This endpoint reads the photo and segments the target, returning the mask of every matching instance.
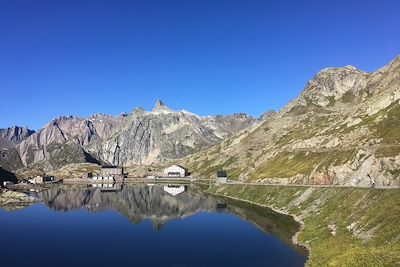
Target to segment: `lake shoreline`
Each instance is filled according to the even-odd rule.
[[[300,242],[298,239],[299,234],[304,230],[304,226],[305,226],[304,222],[297,216],[289,213],[283,210],[275,208],[269,205],[263,205],[259,203],[241,198],[234,197],[225,195],[217,194],[206,191],[208,193],[216,197],[220,197],[243,202],[253,205],[272,210],[273,211],[280,214],[290,216],[293,220],[299,224],[299,228],[295,234],[292,238],[292,242],[293,244],[302,248],[307,252],[307,258],[312,249],[305,243]]]
[[[306,248],[309,253],[305,266],[383,266],[397,266],[400,262],[400,243],[398,237],[400,227],[398,223],[399,217],[400,189],[389,190],[381,189],[353,188],[329,188],[274,186],[230,185],[211,185],[203,190],[212,195],[234,199],[271,209],[277,212],[291,216],[301,225],[299,231],[293,236],[292,240],[295,244]]]

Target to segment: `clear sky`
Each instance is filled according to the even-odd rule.
[[[270,109],[279,109],[301,92],[307,82],[323,67],[353,65],[363,70],[372,71],[386,64],[400,54],[400,1],[356,1],[346,0],[324,1],[320,0],[310,1],[204,0],[162,1],[144,0],[140,1],[64,0],[0,0],[0,87],[1,93],[0,128],[16,125],[26,126],[37,130],[52,119],[61,115],[87,116],[96,113],[118,114],[131,111],[135,107],[141,106],[150,111],[158,98],[174,109],[185,109],[201,115],[226,114],[244,112],[257,116]]]

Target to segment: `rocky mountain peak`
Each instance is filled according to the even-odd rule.
[[[352,66],[326,68],[317,73],[312,80],[309,81],[300,98],[300,100],[304,105],[311,104],[323,107],[330,105],[335,101],[341,99],[348,91],[352,95],[358,95],[365,87],[365,83],[368,73],[362,71]]]
[[[152,111],[152,112],[161,113],[169,113],[173,111],[165,105],[163,101],[159,100],[157,100],[157,101]]]
[[[312,80],[316,80],[320,78],[326,78],[328,75],[329,77],[330,78],[335,79],[336,77],[340,77],[345,75],[354,74],[364,74],[366,73],[362,71],[351,65],[346,65],[348,66],[340,67],[333,67],[325,68],[319,71]]]
[[[396,69],[400,68],[400,55],[398,56],[388,64],[385,66],[381,68],[375,72],[373,73],[377,74],[387,72],[395,72]]]

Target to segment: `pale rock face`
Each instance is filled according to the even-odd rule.
[[[339,100],[345,93],[350,92],[357,96],[365,88],[366,84],[366,78],[368,74],[358,70],[355,67],[349,66],[342,68],[329,68],[321,71],[310,81],[301,97],[319,106],[324,107],[328,106],[333,100]]]
[[[17,149],[25,166],[29,166],[46,158],[51,152],[47,149],[50,144],[71,141],[83,147],[94,141],[102,138],[108,135],[111,130],[121,122],[124,118],[120,117],[117,118],[110,116],[98,114],[86,119],[69,116],[70,117],[62,117],[55,119],[38,132],[34,133],[28,138],[16,146]]]
[[[358,124],[362,122],[363,120],[360,118],[349,118],[346,120],[347,124],[346,123],[347,127],[350,127]]]
[[[122,126],[109,137],[88,147],[88,151],[96,157],[106,162],[117,165],[149,164],[167,159],[176,159],[219,143],[225,138],[230,136],[242,130],[255,123],[255,119],[243,114],[230,116],[219,116],[203,118],[188,112],[176,112],[172,110],[159,100],[152,112],[136,114],[131,115]]]
[[[4,139],[9,141],[15,145],[18,144],[27,138],[35,132],[31,130],[30,130],[26,127],[22,127],[15,126],[5,129],[0,129],[0,137],[4,138]]]
[[[0,167],[4,168],[4,169],[9,171],[17,169],[23,167],[23,163],[22,162],[19,154],[15,147],[26,139],[34,133],[34,131],[30,130],[26,127],[21,127],[16,126],[5,129],[0,129]]]
[[[213,116],[205,118],[186,111],[175,111],[167,107],[162,101],[158,100],[152,112],[147,112],[141,108],[136,109],[130,114],[122,114],[118,117],[101,114],[97,114],[87,118],[80,118],[71,116],[56,118],[36,133],[30,133],[25,138],[19,137],[26,132],[19,130],[20,134],[8,139],[18,140],[15,148],[23,165],[29,167],[43,161],[48,161],[44,164],[46,171],[58,167],[62,163],[77,163],[91,156],[107,164],[121,165],[134,164],[149,164],[159,161],[179,158],[216,144],[227,138],[256,123],[256,119],[243,114],[228,116]],[[51,159],[52,155],[61,155],[53,151],[59,148],[53,144],[67,144],[64,149],[71,149],[70,153],[66,153],[68,160]],[[0,132],[6,136],[10,136],[11,129],[6,132]],[[1,139],[4,146],[12,142]],[[51,162],[58,162],[52,165]]]

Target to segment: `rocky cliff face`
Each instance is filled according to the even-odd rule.
[[[22,127],[15,126],[5,129],[0,129],[0,137],[3,138],[8,141],[15,145],[20,143],[34,133],[34,131],[32,130],[30,130],[26,127]]]
[[[244,114],[228,116],[202,117],[186,111],[174,111],[158,100],[152,112],[148,112],[142,109],[136,109],[130,114],[124,114],[117,117],[100,114],[87,118],[78,118],[73,116],[56,118],[39,131],[30,135],[17,144],[15,148],[24,167],[30,167],[40,163],[45,172],[59,168],[63,164],[100,161],[104,163],[116,165],[145,164],[150,164],[157,161],[180,158],[189,154],[219,143],[224,139],[233,135],[255,123],[256,119]]]
[[[152,112],[146,112],[142,110],[136,110],[133,114],[129,115],[120,128],[118,128],[108,137],[88,147],[88,151],[97,158],[115,165],[144,164],[149,164],[167,159],[176,159],[219,143],[225,138],[230,136],[246,128],[254,123],[255,119],[245,115],[222,116],[210,117],[201,117],[186,111],[172,111],[159,100]]]
[[[34,133],[34,131],[27,129],[29,128],[23,127],[14,126],[6,129],[0,129],[0,167],[1,167],[8,171],[17,169],[23,167],[23,164],[16,148],[16,144],[17,145],[26,139]]]
[[[219,169],[227,169],[232,179],[269,183],[341,184],[350,185],[370,185],[371,179],[381,185],[400,184],[400,57],[399,57],[386,66],[372,73],[367,73],[350,66],[342,68],[330,68],[322,70],[309,82],[300,96],[278,112],[270,114],[264,118],[264,122],[237,136],[227,139],[219,145],[186,158],[183,163],[200,177],[210,177]]]
[[[92,142],[106,137],[112,129],[120,125],[124,118],[124,116],[116,117],[100,114],[98,114],[86,119],[71,116],[67,117],[62,117],[55,119],[45,126],[40,131],[33,134],[16,146],[17,149],[22,161],[25,166],[30,166],[45,159],[49,159],[49,156],[56,147],[54,144],[73,143],[82,148]]]

